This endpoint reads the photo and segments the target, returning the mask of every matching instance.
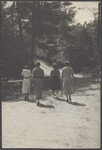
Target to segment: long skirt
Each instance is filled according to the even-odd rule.
[[[31,80],[28,78],[29,79],[25,78],[23,79],[22,88],[22,93],[25,94],[29,94],[30,93],[31,85]]]
[[[43,80],[39,78],[36,78],[34,81],[34,88],[37,101],[38,100],[42,98],[43,84]]]
[[[63,80],[63,89],[66,96],[69,96],[67,95],[72,94],[72,79],[67,79]]]

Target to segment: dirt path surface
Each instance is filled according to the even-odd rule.
[[[2,101],[2,147],[5,148],[100,148],[100,86],[98,82],[94,84],[90,84],[77,89],[72,96],[73,104],[68,104],[65,99],[65,98],[60,91],[58,99],[54,99],[50,90],[46,92],[44,90],[43,96],[43,100],[41,100],[41,104],[38,106],[36,106],[35,97],[34,95],[30,95],[30,101],[24,101],[22,96],[18,99],[13,99],[6,101]]]

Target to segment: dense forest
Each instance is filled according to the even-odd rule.
[[[25,64],[29,64],[31,70],[34,66],[34,63],[36,59],[44,60],[47,64],[52,65],[53,62],[57,62],[60,67],[62,67],[65,60],[69,60],[73,68],[76,73],[85,71],[99,73],[100,69],[100,35],[99,37],[100,31],[100,21],[98,12],[93,12],[94,16],[94,20],[89,23],[86,23],[83,25],[79,23],[75,24],[75,19],[76,11],[71,2],[62,2],[54,1],[56,2],[46,1],[33,2],[23,1],[13,1],[12,5],[7,8],[7,1],[2,1],[1,4],[1,62],[2,76],[10,78],[20,78],[21,71]]]

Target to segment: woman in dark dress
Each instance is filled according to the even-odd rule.
[[[36,63],[36,67],[37,68],[33,69],[32,73],[34,86],[36,98],[37,105],[39,105],[39,102],[42,97],[43,85],[44,77],[44,73],[43,69],[40,68],[40,62],[38,62]]]
[[[55,95],[55,91],[57,94],[58,96],[58,90],[62,89],[61,88],[60,81],[60,73],[58,69],[57,70],[57,66],[55,63],[53,66],[53,69],[50,74],[51,82],[51,89],[53,92],[53,98]]]

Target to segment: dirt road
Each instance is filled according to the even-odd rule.
[[[73,103],[72,104],[68,104],[65,99],[65,98],[60,91],[58,99],[54,99],[51,94],[50,90],[46,92],[44,90],[43,96],[43,100],[41,100],[41,104],[38,106],[36,106],[35,99],[35,95],[30,95],[30,101],[24,101],[22,96],[18,99],[12,99],[8,101],[3,101],[2,104],[2,147],[5,148],[99,148],[100,146],[100,87],[99,83],[90,84],[90,85],[79,88],[73,93],[72,99]]]

